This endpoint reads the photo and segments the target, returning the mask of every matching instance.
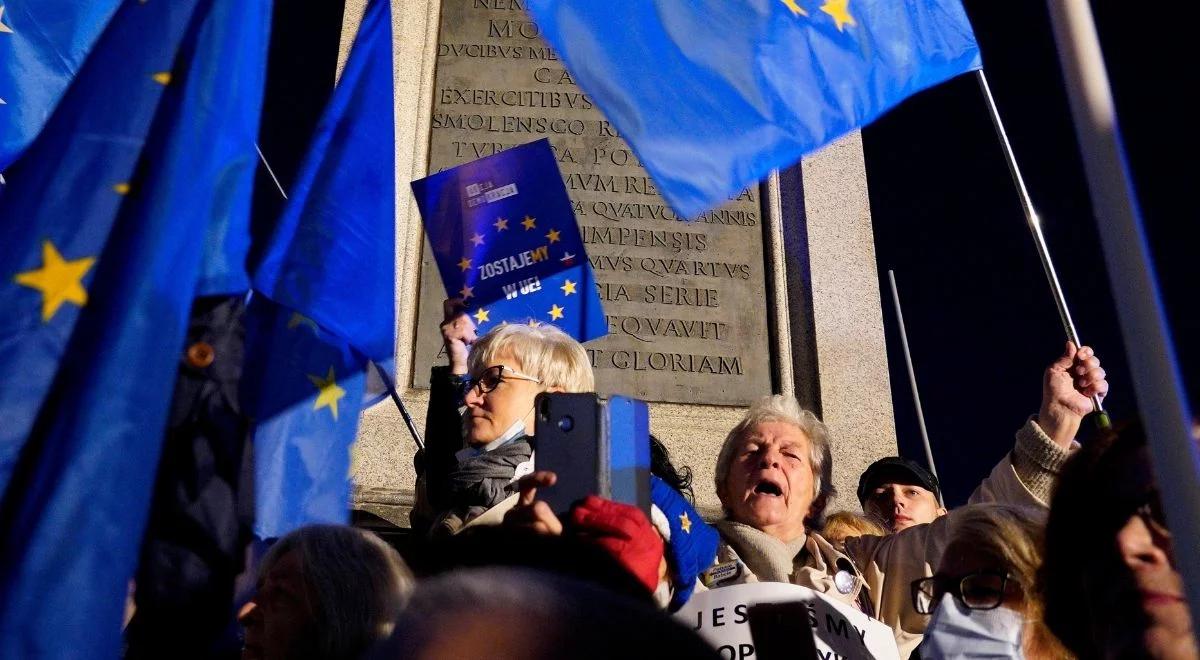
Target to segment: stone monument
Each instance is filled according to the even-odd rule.
[[[543,136],[551,140],[605,304],[610,336],[587,344],[600,392],[632,395],[651,402],[651,431],[668,445],[676,463],[693,468],[698,506],[707,516],[720,514],[711,479],[716,455],[724,436],[755,398],[775,392],[793,394],[830,424],[834,440],[834,483],[843,494],[830,508],[858,509],[853,493],[858,474],[869,462],[896,449],[862,149],[857,134],[848,136],[759,186],[744,189],[724,205],[687,221],[669,209],[630,149],[541,38],[520,0],[393,0],[397,143],[397,381],[419,428],[423,426],[430,366],[443,363],[438,327],[444,290],[424,240],[409,181]],[[364,412],[354,460],[355,507],[404,526],[412,499],[414,443],[391,400]],[[343,62],[366,2],[348,0],[343,35]]]

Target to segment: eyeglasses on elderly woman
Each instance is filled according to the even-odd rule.
[[[503,365],[496,365],[485,369],[478,375],[470,378],[467,390],[478,388],[481,394],[486,394],[493,391],[506,379],[523,380],[541,384],[541,379],[532,376]]]
[[[977,610],[989,610],[997,608],[1003,603],[1010,575],[1005,573],[987,572],[978,572],[959,577],[950,577],[937,575],[913,581],[911,586],[914,609],[921,614],[931,614],[946,593],[951,594],[968,609]]]

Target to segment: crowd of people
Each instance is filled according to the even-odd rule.
[[[544,392],[590,392],[595,385],[587,354],[577,342],[552,326],[501,325],[480,337],[457,301],[447,301],[442,331],[449,364],[433,368],[424,449],[417,456],[418,492],[411,523],[423,541],[405,558],[367,531],[339,526],[304,527],[278,540],[258,564],[256,592],[241,610],[245,659],[358,658],[725,657],[671,615],[697,593],[755,581],[800,584],[890,626],[901,658],[1021,657],[1030,658],[1200,658],[1170,533],[1165,524],[1140,425],[1119,426],[1081,447],[1075,440],[1084,418],[1109,391],[1105,373],[1092,349],[1070,345],[1045,371],[1041,408],[1018,427],[1011,451],[983,478],[965,506],[946,508],[937,478],[917,463],[896,456],[879,459],[861,475],[856,495],[863,511],[826,512],[834,501],[832,445],[845,440],[790,396],[768,396],[755,403],[727,434],[716,459],[714,484],[723,515],[707,521],[696,511],[691,469],[673,465],[664,445],[652,438],[650,515],[637,506],[591,496],[558,513],[537,496],[559,477],[536,466],[535,397]]]

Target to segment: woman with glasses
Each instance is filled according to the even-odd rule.
[[[967,506],[956,511],[950,526],[950,539],[933,576],[913,581],[911,588],[914,609],[919,613],[932,615],[917,655],[921,658],[1019,657],[1034,659],[1055,659],[1072,657],[1042,621],[1043,604],[1036,587],[1036,575],[1041,565],[1045,511],[1012,505],[988,504]]]
[[[595,378],[586,352],[576,340],[551,325],[501,324],[477,339],[475,323],[464,313],[461,301],[449,300],[444,305],[445,319],[441,327],[449,365],[432,369],[430,400],[426,422],[425,449],[417,455],[418,501],[413,513],[414,529],[428,528],[431,533],[452,533],[487,512],[487,520],[498,523],[516,500],[517,480],[533,471],[532,447],[528,439],[534,428],[534,398],[541,392],[593,392]]]
[[[892,628],[901,657],[907,657],[921,641],[930,616],[913,610],[910,589],[911,581],[928,576],[941,559],[957,509],[926,523],[881,536],[869,535],[847,537],[837,548],[816,531],[829,498],[825,496],[832,470],[827,429],[809,412],[803,411],[795,400],[778,396],[759,401],[728,435],[717,459],[715,485],[727,517],[717,523],[723,540],[715,564],[704,574],[704,586],[715,588],[755,581],[788,582],[810,588],[857,607]],[[1092,410],[1092,395],[1103,398],[1109,387],[1092,349],[1067,345],[1062,356],[1044,372],[1042,408],[1018,430],[1013,450],[1000,461],[971,497],[973,503],[1008,503],[1045,509],[1060,467],[1077,445],[1073,440],[1084,416]]]

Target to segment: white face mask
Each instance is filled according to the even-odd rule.
[[[1021,642],[1024,623],[1023,617],[1015,611],[1002,607],[986,610],[972,610],[965,607],[952,594],[944,594],[927,627],[917,655],[923,659],[964,658],[1024,658]]]

